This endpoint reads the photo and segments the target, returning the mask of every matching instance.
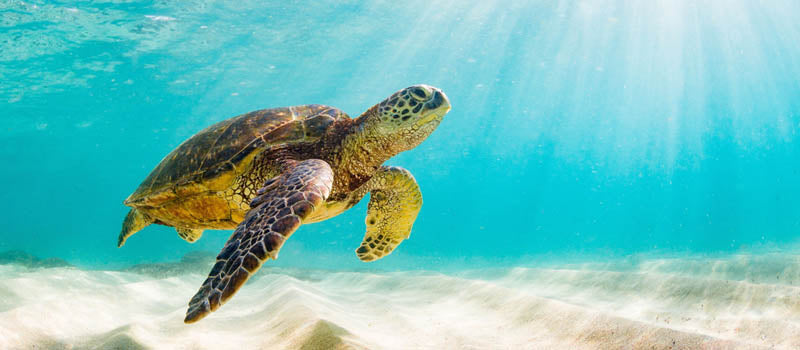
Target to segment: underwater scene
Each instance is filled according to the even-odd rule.
[[[800,1],[703,0],[333,1],[98,0],[94,1],[0,0],[0,219],[0,349],[800,349],[800,21]]]

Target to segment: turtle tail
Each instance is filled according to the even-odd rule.
[[[119,236],[117,246],[122,247],[127,239],[128,238],[145,227],[153,223],[155,220],[148,215],[134,208],[129,211],[124,220],[122,225],[122,229]]]

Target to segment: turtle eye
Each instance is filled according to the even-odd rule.
[[[423,101],[427,100],[430,94],[428,90],[420,86],[417,86],[410,88],[410,93],[415,99],[419,101]]]

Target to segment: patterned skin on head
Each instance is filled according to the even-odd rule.
[[[441,90],[427,85],[415,85],[397,92],[376,106],[372,116],[368,116],[369,127],[373,128],[376,133],[382,136],[392,138],[393,147],[399,147],[401,151],[412,149],[421,143],[439,124],[444,116],[451,108],[448,98]]]

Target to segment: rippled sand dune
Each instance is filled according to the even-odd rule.
[[[275,269],[263,269],[230,303],[195,325],[182,324],[187,302],[205,276],[198,272],[154,274],[157,268],[138,270],[149,272],[87,271],[71,268],[27,268],[16,265],[0,265],[0,348],[241,349],[617,349],[800,349],[800,256],[774,255],[736,256],[719,259],[643,259],[601,264],[575,264],[544,268],[487,269],[448,274],[425,272],[368,273]]]

